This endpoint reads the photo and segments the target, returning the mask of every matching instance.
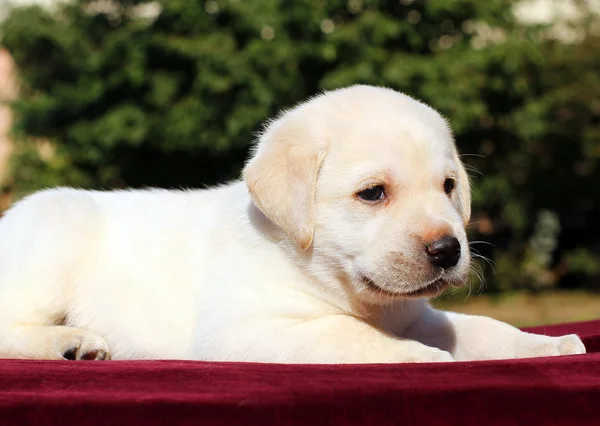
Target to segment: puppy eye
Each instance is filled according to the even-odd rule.
[[[455,186],[455,182],[454,179],[448,178],[444,180],[444,192],[448,195],[452,192]]]
[[[383,185],[375,185],[357,193],[358,197],[364,201],[370,202],[374,202],[382,200],[385,196],[385,191]]]

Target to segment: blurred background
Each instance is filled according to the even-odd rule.
[[[458,311],[490,315],[520,326],[600,317],[600,0],[341,0],[166,0],[160,1],[0,0],[0,205],[0,211],[32,190],[58,185],[109,189],[129,186],[200,187],[237,178],[255,133],[266,118],[320,91],[360,83],[388,86],[426,101],[449,119],[473,182],[473,218],[469,229],[476,270],[469,288],[442,296],[434,303]]]

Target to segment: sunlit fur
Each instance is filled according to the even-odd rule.
[[[393,90],[364,86],[354,86],[318,96],[268,122],[239,182],[207,190],[181,191],[162,190],[99,192],[60,188],[39,192],[17,203],[0,221],[0,357],[60,359],[71,352],[77,358],[107,358],[120,359],[165,358],[236,361],[335,363],[424,362],[554,355],[586,351],[577,336],[554,338],[530,335],[491,319],[434,311],[426,301],[447,283],[458,286],[467,280],[471,258],[465,228],[470,216],[470,184],[446,121],[433,109]],[[459,239],[462,254],[457,265],[444,270],[429,263],[425,245],[448,235]],[[370,185],[384,185],[385,198],[369,204],[356,195]],[[444,182],[448,177],[456,181],[452,193],[444,193]],[[413,296],[428,287],[427,297]]]

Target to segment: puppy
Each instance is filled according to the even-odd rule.
[[[449,126],[435,110],[405,95],[385,88],[355,86],[319,95],[269,122],[244,170],[242,181],[209,190],[189,191],[158,190],[101,192],[62,188],[42,191],[20,201],[0,221],[0,356],[7,358],[66,359],[179,359],[292,363],[395,363],[512,358],[585,353],[585,349],[578,336],[549,337],[529,334],[495,320],[434,310],[426,300],[449,286],[462,286],[467,280],[470,258],[465,228],[470,216],[469,180],[458,156]]]

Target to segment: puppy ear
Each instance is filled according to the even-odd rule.
[[[312,243],[314,230],[315,212],[315,196],[318,172],[326,154],[326,147],[323,141],[316,140],[316,131],[310,132],[305,123],[285,116],[270,125],[261,137],[254,155],[244,168],[243,177],[253,201],[260,210],[292,239],[301,250],[307,250]]]
[[[456,160],[459,166],[458,171],[458,183],[457,187],[459,208],[461,212],[464,224],[467,225],[470,219],[471,213],[471,190],[470,179],[465,167],[459,157],[457,155]]]

